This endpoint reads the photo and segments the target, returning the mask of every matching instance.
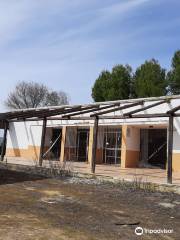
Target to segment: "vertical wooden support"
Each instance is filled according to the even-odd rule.
[[[122,129],[121,144],[121,166],[119,167],[123,168],[126,168],[126,164],[127,152],[127,125],[122,125]]]
[[[172,184],[172,161],[173,145],[173,122],[174,118],[171,114],[171,116],[169,116],[169,120],[168,135],[168,152],[167,161],[168,165],[167,172],[167,182],[171,184]]]
[[[65,126],[63,126],[62,130],[61,145],[60,160],[61,163],[62,161],[62,164],[65,160],[65,149],[66,137],[67,127]]]
[[[8,126],[8,122],[6,120],[4,123],[4,132],[2,145],[1,154],[1,161],[5,160],[4,159],[5,154],[6,150],[7,135]]]
[[[93,143],[93,126],[90,126],[89,138],[88,149],[88,162],[90,165],[91,166],[92,159],[92,155]]]
[[[45,142],[46,128],[47,123],[47,119],[45,118],[44,117],[43,122],[42,130],[41,143],[39,157],[39,165],[42,166],[43,158],[43,154]]]
[[[91,169],[91,173],[95,173],[96,159],[97,144],[98,128],[98,122],[99,120],[97,115],[94,120],[94,124],[93,135],[93,145],[92,154]]]

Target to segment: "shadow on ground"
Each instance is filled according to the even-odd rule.
[[[11,184],[19,182],[29,181],[33,181],[45,179],[47,178],[40,176],[28,173],[20,172],[4,169],[0,169],[0,185],[5,184]]]

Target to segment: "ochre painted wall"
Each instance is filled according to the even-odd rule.
[[[24,158],[37,160],[40,152],[40,147],[34,146],[30,146],[29,144],[28,149],[11,148],[7,148],[6,151],[6,157],[22,157]]]
[[[90,165],[92,161],[92,157],[93,141],[93,126],[90,127],[89,137],[89,141],[88,154],[88,162]],[[103,149],[101,148],[97,148],[96,155],[96,163],[99,164],[103,163],[102,158],[103,160]]]
[[[172,161],[172,165],[173,171],[177,171],[180,172],[180,153],[173,153]]]
[[[103,162],[103,149],[102,148],[98,148],[96,152],[96,163],[98,164],[102,164]]]
[[[125,167],[127,168],[131,168],[138,167],[139,159],[139,151],[131,150],[127,150],[126,153]]]

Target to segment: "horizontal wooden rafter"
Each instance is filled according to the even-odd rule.
[[[90,115],[92,117],[98,116],[109,113],[115,112],[121,110],[122,110],[133,107],[139,105],[143,104],[143,101],[139,101],[139,102],[128,104],[121,106],[112,108],[112,109],[107,110],[103,111]]]
[[[99,105],[95,106],[91,106],[82,108],[81,110],[77,112],[78,111],[76,111],[72,113],[61,116],[64,118],[70,118],[70,117],[82,114],[89,113],[98,109],[99,107]]]
[[[136,113],[147,110],[148,109],[152,108],[159,105],[163,104],[167,102],[167,100],[162,100],[164,101],[160,101],[150,105],[140,108],[137,109],[126,113],[122,115],[127,116],[131,116]]]
[[[89,116],[93,117],[96,116],[99,112],[99,111],[111,108],[121,105],[118,103],[113,104],[104,106],[98,108],[98,112],[94,113],[91,115]],[[94,112],[94,111],[93,110],[93,112]]]
[[[61,109],[56,110],[58,109],[49,110],[37,111],[36,111],[32,113],[28,113],[23,115],[16,116],[16,118],[21,119],[35,117],[45,117],[49,115],[51,112],[51,114],[55,114],[59,112],[61,112],[65,110],[65,108],[61,108]]]
[[[42,113],[34,114],[33,118],[34,117],[38,117],[42,118],[43,117],[47,117],[59,115],[64,113],[68,113],[82,109],[81,108],[81,106],[74,108],[63,109],[53,110]],[[33,116],[31,115],[30,115],[25,118],[30,118]]]
[[[174,98],[168,97],[161,97],[156,99],[150,99],[152,104],[148,103],[148,106],[137,107],[135,106],[141,105],[149,100],[138,99],[134,100],[126,100],[125,102],[121,101],[109,102],[105,102],[101,105],[97,103],[93,103],[88,105],[77,105],[69,106],[71,105],[61,106],[56,106],[41,108],[33,109],[15,110],[11,112],[0,113],[0,122],[6,121],[10,122],[17,121],[38,121],[44,118],[48,118],[50,120],[91,120],[95,118],[93,117],[99,116],[99,119],[113,119],[144,118],[169,117],[171,114],[175,117],[180,116],[180,113],[176,111],[180,110],[180,106],[175,107],[168,111],[163,113],[163,109],[160,109],[160,113],[151,114],[151,108],[160,105],[169,101]],[[149,114],[144,113],[140,114],[139,113],[146,110],[150,108]],[[117,111],[125,110],[126,109],[125,113],[122,116],[122,113]],[[108,113],[113,113],[111,117]],[[80,115],[88,113],[90,114],[84,115]],[[153,103],[152,101],[157,101]],[[137,108],[131,109],[133,107]]]
[[[160,113],[158,114],[140,114],[132,116],[132,117],[120,115],[120,116],[115,115],[111,116],[99,116],[100,121],[101,120],[110,119],[114,119],[118,120],[123,119],[128,119],[132,118],[136,119],[147,118],[156,118],[160,117],[164,118],[168,118],[170,115],[166,113]],[[67,118],[59,117],[48,117],[47,120],[79,120],[90,121],[95,119],[93,117],[83,116],[85,117],[78,116],[76,117]],[[41,121],[44,119],[42,118],[28,118],[23,120],[16,119],[18,120],[10,120],[7,122],[14,122],[31,121]],[[179,113],[172,115],[175,117],[180,117],[180,113]]]
[[[158,114],[140,114],[132,115],[132,117],[128,116],[120,115],[121,116],[116,115],[110,116],[100,116],[99,119],[130,119],[131,117],[131,119],[135,118],[133,119],[142,118],[150,118],[165,117],[169,117],[169,115],[165,113],[158,113],[160,114],[156,113]]]
[[[180,110],[180,105],[176,107],[175,107],[172,109],[168,111],[167,110],[167,114],[173,115],[171,114],[173,114],[179,110]]]
[[[11,119],[21,117],[23,118],[24,117],[36,115],[49,112],[49,111],[56,110],[54,109],[33,109],[35,110],[31,110],[27,111],[29,110],[23,111],[17,111],[10,113],[1,113],[0,115],[0,119]],[[60,108],[61,110],[65,108]]]
[[[8,115],[0,114],[0,120],[3,120],[8,119],[6,120],[14,119],[25,120],[23,119],[37,117],[41,118],[46,117],[55,116],[59,114],[68,113],[80,110],[81,109],[81,105],[75,107],[71,107],[65,108],[64,107],[56,109],[48,109],[36,110],[35,108],[33,112],[32,110],[28,112],[29,111],[23,112],[25,113],[19,112]]]

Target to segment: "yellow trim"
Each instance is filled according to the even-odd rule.
[[[29,159],[38,159],[39,154],[40,152],[40,148],[39,146],[35,146],[29,145],[27,149],[13,148],[7,148],[6,151],[6,157],[21,157]]]
[[[177,171],[180,172],[180,153],[173,153],[172,161],[172,165],[173,171]]]

